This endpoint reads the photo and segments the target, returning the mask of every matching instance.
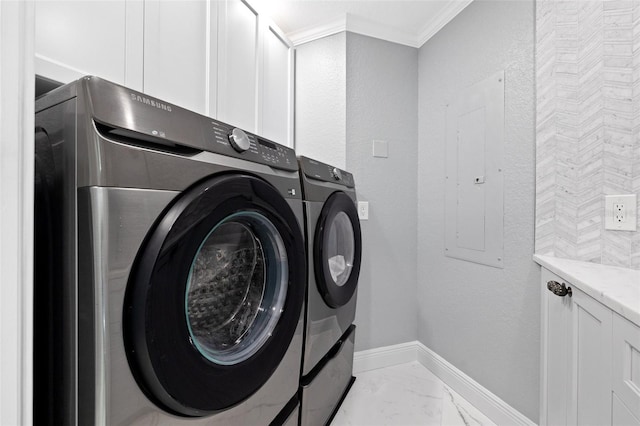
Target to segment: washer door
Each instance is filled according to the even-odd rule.
[[[337,308],[347,303],[356,291],[360,268],[361,258],[361,232],[355,204],[349,196],[342,192],[335,192],[327,200],[321,212],[316,230],[314,242],[314,262],[317,286],[326,303],[333,308]]]
[[[127,289],[124,316],[124,331],[127,354],[134,376],[147,396],[167,411],[186,416],[205,416],[237,404],[256,392],[269,378],[281,361],[293,337],[303,305],[306,270],[303,239],[294,213],[276,189],[260,179],[246,175],[225,175],[208,179],[183,193],[165,212],[148,236],[136,260]]]

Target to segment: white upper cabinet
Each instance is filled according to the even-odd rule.
[[[64,83],[72,81],[86,74],[93,74],[124,85],[126,72],[125,51],[126,18],[127,6],[125,1],[43,1],[36,2],[35,13],[36,36],[35,41],[35,73]]]
[[[248,1],[238,0],[227,0],[220,3],[219,17],[218,64],[218,86],[217,118],[285,145],[293,146],[293,46],[283,33],[267,18],[260,15]]]
[[[184,1],[144,0],[144,56],[143,89],[145,93],[205,115],[215,115],[215,93],[217,2],[213,1]]]
[[[240,0],[227,0],[219,4],[218,78],[217,119],[251,132],[257,132],[257,91],[259,40],[259,21],[257,12],[245,2]]]
[[[66,83],[88,74],[95,75],[263,136],[282,144],[293,146],[293,47],[286,37],[268,18],[261,16],[248,0],[135,0],[71,1],[41,0],[36,3],[36,74]]]
[[[293,49],[291,44],[277,28],[266,23],[263,27],[263,49],[262,64],[260,68],[261,82],[261,93],[259,97],[260,118],[257,132],[265,137],[279,143],[293,146]]]

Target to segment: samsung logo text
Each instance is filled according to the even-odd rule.
[[[173,111],[172,110],[171,106],[154,100],[148,98],[143,96],[132,93],[130,95],[132,100],[138,102],[169,112]]]

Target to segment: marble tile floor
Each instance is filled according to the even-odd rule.
[[[401,426],[435,425],[450,426],[459,426],[496,425],[468,402],[448,387],[430,371],[417,362],[410,363],[359,373],[353,386],[331,424],[333,426],[371,426],[378,425]]]

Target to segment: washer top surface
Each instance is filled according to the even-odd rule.
[[[79,186],[93,186],[154,187],[160,189],[179,190],[184,189],[184,184],[167,187],[157,183],[158,176],[147,176],[148,185],[140,176],[139,166],[142,161],[159,175],[174,173],[173,179],[179,179],[197,165],[187,166],[196,162],[214,164],[221,164],[237,170],[249,170],[265,174],[297,179],[298,163],[293,149],[266,139],[229,124],[199,114],[150,96],[93,76],[87,76],[52,91],[36,100],[36,111],[41,111],[70,99],[77,98],[78,132],[78,162],[88,161],[85,175],[84,164],[79,164]],[[102,164],[91,164],[92,158],[100,159]]]

